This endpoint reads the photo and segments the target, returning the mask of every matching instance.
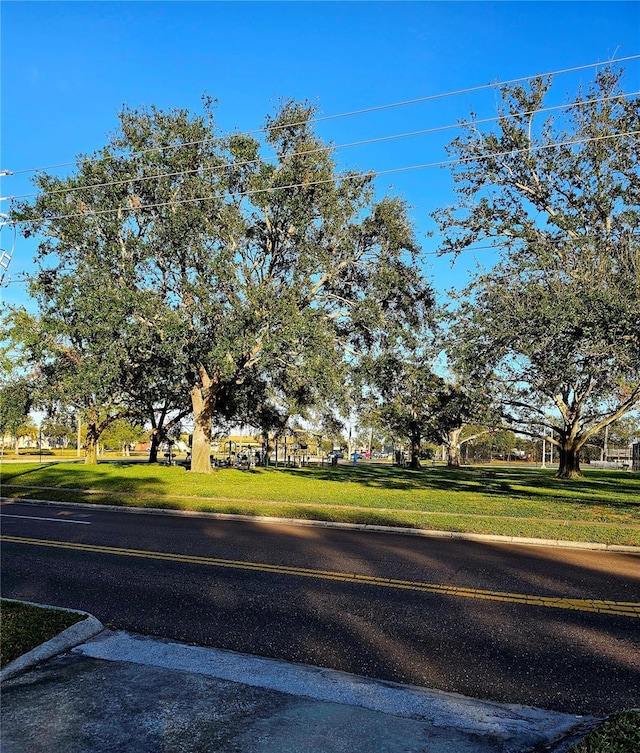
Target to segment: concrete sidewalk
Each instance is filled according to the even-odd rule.
[[[277,753],[419,753],[519,753],[566,748],[563,742],[592,719],[520,706],[486,702],[447,693],[368,679],[335,671],[160,640],[129,633],[104,630],[91,639],[54,658],[27,669],[3,682],[1,741],[2,753],[36,753],[57,750],[67,753]]]

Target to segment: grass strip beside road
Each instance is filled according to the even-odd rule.
[[[631,710],[614,713],[595,728],[581,741],[570,749],[569,753],[638,753],[640,749],[640,710]]]
[[[83,619],[84,615],[61,610],[40,607],[29,604],[11,601],[2,599],[0,603],[0,668],[41,644],[51,639],[67,628]]]
[[[535,468],[503,467],[450,469],[435,467],[415,472],[389,466],[368,465],[356,466],[258,469],[251,471],[218,468],[210,476],[192,475],[183,468],[123,462],[89,466],[67,463],[46,464],[14,463],[2,466],[2,494],[6,497],[200,511],[380,525],[640,546],[640,475],[613,471],[587,471],[584,479],[569,481],[554,479],[552,471]]]

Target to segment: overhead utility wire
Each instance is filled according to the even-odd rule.
[[[509,115],[502,115],[469,121],[462,121],[452,124],[387,136],[380,137],[337,145],[329,145],[286,155],[288,159],[299,156],[306,156],[319,153],[337,151],[341,149],[374,144],[472,126],[517,119],[554,111],[595,104],[640,95],[640,90],[631,92],[577,102],[546,107]],[[216,172],[232,167],[237,168],[259,163],[266,163],[278,157],[269,157],[236,162],[229,162],[209,167],[200,167],[187,170],[109,181],[39,192],[33,192],[0,198],[0,201],[27,198],[33,196],[45,196],[78,192],[97,188],[110,187],[134,183],[138,184],[144,182],[164,178],[174,178],[198,173],[202,170]]]
[[[257,133],[266,133],[306,123],[312,124],[359,115],[446,98],[509,85],[542,77],[555,76],[584,70],[600,66],[616,64],[640,58],[640,54],[639,54],[562,69],[490,83],[412,99],[398,102],[375,106],[343,113],[315,118],[308,121],[302,121],[243,132],[234,136],[248,136]],[[151,151],[165,151],[208,142],[213,139],[202,139],[175,145],[171,145],[164,147],[154,147],[129,153],[130,155],[141,154]],[[78,164],[78,160],[46,166],[28,168],[14,171],[7,171],[7,175],[14,175],[71,166]]]
[[[640,136],[640,130],[617,134],[557,142],[543,145],[462,158],[369,172],[348,174],[341,177],[343,181],[365,178],[373,178],[388,174],[413,171],[435,167],[445,167],[477,161],[486,158],[493,158],[514,155],[523,152],[531,152],[566,146],[570,146],[630,136]],[[157,203],[97,210],[86,209],[88,211],[24,220],[13,220],[2,223],[0,225],[21,225],[42,222],[48,222],[79,217],[95,217],[124,211],[134,213],[149,209],[172,207],[182,204],[205,202],[212,198],[204,196]],[[306,188],[333,182],[334,178],[319,180],[247,191],[236,194],[237,198],[245,197],[267,193],[272,193],[297,188]]]
[[[483,245],[477,246],[469,245],[461,248],[441,249],[434,251],[423,251],[421,256],[436,256],[441,257],[453,254],[455,255],[483,250],[499,250],[503,248],[507,248],[512,245],[518,242],[527,241],[527,239],[519,236],[512,235],[509,242],[505,241],[499,241],[497,235],[495,242],[488,245]],[[575,244],[577,245],[585,243],[586,238],[583,236],[574,238],[565,238],[561,241],[568,245]]]

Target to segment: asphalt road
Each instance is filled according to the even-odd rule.
[[[2,596],[90,611],[108,627],[338,669],[358,674],[456,692],[483,699],[534,705],[572,713],[602,715],[617,709],[640,706],[640,559],[638,555],[436,539],[299,526],[109,511],[95,509],[4,503],[2,507]]]

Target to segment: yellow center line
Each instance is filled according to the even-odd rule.
[[[372,576],[362,574],[337,572],[292,566],[224,559],[193,555],[48,540],[2,535],[0,541],[5,542],[78,551],[183,563],[302,577],[421,592],[464,598],[480,599],[576,611],[581,611],[630,617],[640,617],[640,603],[595,599],[580,599],[505,592]]]

